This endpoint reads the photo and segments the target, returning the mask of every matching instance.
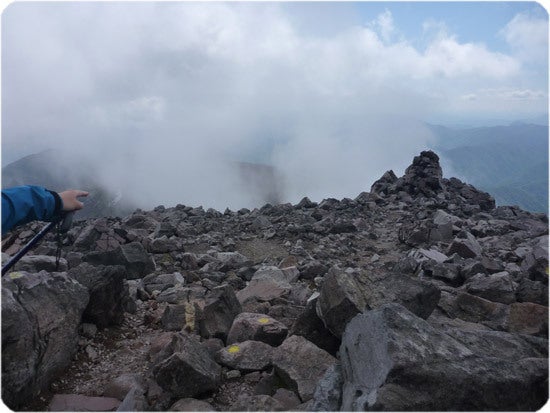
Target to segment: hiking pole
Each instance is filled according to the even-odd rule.
[[[74,214],[74,211],[67,213],[63,213],[53,221],[46,226],[37,234],[19,251],[3,266],[1,272],[3,276],[7,271],[8,271],[30,250],[53,228],[59,223],[61,222],[59,232],[66,232],[70,228]]]

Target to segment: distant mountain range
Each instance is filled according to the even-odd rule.
[[[443,170],[448,174],[453,175],[493,195],[498,205],[517,205],[526,210],[537,212],[548,212],[548,155],[548,126],[521,123],[517,122],[507,126],[501,126],[455,129],[443,126],[431,125],[430,127],[437,138],[434,149],[442,158]]]
[[[548,212],[548,126],[520,123],[515,123],[508,126],[499,126],[472,128],[452,128],[436,125],[428,125],[436,137],[433,148],[440,156],[444,173],[448,177],[454,176],[491,194],[499,205],[517,205],[526,210],[534,212]],[[27,156],[2,168],[2,187],[30,184],[40,185],[59,191],[69,188],[86,188],[91,194],[86,200],[86,207],[79,215],[79,219],[101,216],[124,216],[135,210],[136,206],[128,202],[123,193],[115,193],[105,188],[94,179],[93,167],[80,159],[78,166],[61,165],[53,150]],[[286,201],[283,197],[284,191],[282,179],[273,167],[256,163],[231,162],[237,175],[259,207],[267,203],[275,204]],[[157,200],[161,205],[164,200]]]
[[[107,188],[95,178],[94,167],[91,163],[81,159],[61,161],[54,150],[47,150],[39,153],[27,156],[7,165],[2,168],[2,188],[24,185],[39,185],[55,191],[60,191],[71,188],[79,188],[87,190],[90,194],[85,201],[86,207],[78,213],[78,219],[85,219],[104,216],[126,216],[135,210],[138,206],[129,201],[127,196],[120,191],[115,192]],[[269,203],[275,204],[283,202],[282,197],[282,181],[272,166],[245,162],[228,162],[228,170],[233,171],[238,180],[246,190],[249,197],[260,206]],[[159,199],[157,206],[165,202]],[[182,199],[182,204],[187,201]]]
[[[125,202],[119,194],[109,191],[95,180],[91,165],[87,165],[86,161],[79,160],[78,168],[73,165],[60,164],[60,160],[52,149],[35,154],[29,155],[2,167],[2,188],[24,185],[38,185],[57,191],[73,188],[80,188],[85,189],[91,193],[86,199],[86,208],[78,212],[78,219],[84,219],[103,216],[124,216],[133,211],[135,207]]]

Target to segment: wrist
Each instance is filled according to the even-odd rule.
[[[53,215],[55,216],[60,215],[63,209],[63,202],[60,196],[57,192],[49,190],[46,190],[51,193],[54,198],[55,204],[54,211]]]

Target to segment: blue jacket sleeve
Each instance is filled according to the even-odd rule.
[[[62,201],[57,193],[38,186],[21,186],[2,190],[2,235],[14,227],[35,220],[46,221],[50,221],[57,217],[62,208]]]

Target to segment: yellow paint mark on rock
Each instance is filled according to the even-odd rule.
[[[194,332],[195,330],[196,319],[195,316],[195,308],[193,304],[191,303],[186,303],[184,308],[185,310],[185,324],[183,328],[183,330],[187,331],[188,332]]]
[[[13,279],[17,279],[23,277],[23,274],[19,272],[13,272],[9,274],[10,277],[13,281]]]
[[[262,324],[266,324],[270,322],[270,319],[265,317],[263,317],[258,319],[258,322]]]
[[[240,351],[240,347],[236,345],[231,345],[228,349],[228,353],[232,354],[236,353]]]

